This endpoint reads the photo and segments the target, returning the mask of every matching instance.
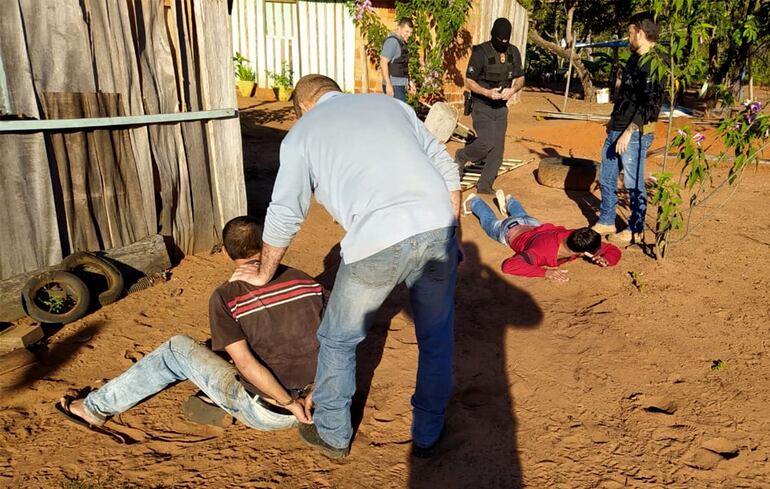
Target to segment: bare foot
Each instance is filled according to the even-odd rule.
[[[105,422],[96,418],[89,413],[86,409],[84,403],[84,399],[76,399],[71,402],[69,406],[70,412],[75,415],[84,420],[90,424],[96,426],[102,426]]]

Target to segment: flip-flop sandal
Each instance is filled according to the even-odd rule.
[[[215,404],[207,402],[208,397],[204,399],[196,395],[192,395],[183,403],[183,411],[184,415],[187,420],[195,423],[223,427],[228,427],[234,423],[234,418],[221,408]]]
[[[136,443],[136,440],[131,439],[109,428],[101,426],[94,425],[72,412],[70,408],[71,403],[77,399],[71,396],[64,396],[57,402],[56,407],[57,411],[69,421],[96,433],[108,436],[120,444],[131,444]]]

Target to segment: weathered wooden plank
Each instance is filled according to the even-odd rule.
[[[0,84],[0,115],[7,115],[34,118],[39,117],[32,81],[32,75],[24,33],[20,8],[18,2],[4,2],[2,8],[2,15],[0,15],[0,54],[0,64],[2,68]]]
[[[130,138],[128,132],[121,130],[95,130],[84,132],[55,133],[50,135],[58,173],[63,184],[63,197],[72,250],[100,249],[118,247],[150,234],[147,228],[142,207],[142,196],[133,153],[130,149]],[[123,106],[116,94],[42,93],[42,99],[47,118],[111,117],[123,115]]]
[[[44,334],[40,325],[36,324],[16,324],[4,330],[0,331],[0,355],[19,349],[25,348],[33,344],[43,338]]]
[[[57,262],[61,259],[62,240],[60,239],[55,200],[44,140],[41,134],[27,135],[0,135],[0,153],[2,157],[0,168],[0,238],[0,279],[20,273],[24,271]]]
[[[196,253],[211,249],[217,239],[214,222],[214,214],[207,154],[205,144],[204,125],[196,122],[182,124],[182,134],[185,142],[186,158],[189,170],[192,206],[195,211],[191,252]],[[186,2],[177,1],[172,11],[174,15],[172,38],[178,37],[176,58],[179,59],[177,76],[182,82],[182,101],[191,110],[201,110],[201,103],[198,82],[199,68],[193,50],[194,42],[189,23],[184,21],[191,17],[192,13]]]
[[[55,183],[49,170],[44,138],[42,134],[13,135],[0,135],[0,153],[2,160],[0,167],[0,231],[0,275],[0,279],[31,269],[57,262],[61,259],[61,246],[54,193]],[[32,69],[24,33],[21,8],[18,2],[3,2],[0,18],[0,46],[4,67],[4,79],[0,83],[5,89],[0,106],[0,114],[40,118],[33,84]]]
[[[42,2],[38,0],[20,0],[24,28],[34,82],[38,92],[95,92],[96,90],[88,28],[81,5],[81,0],[59,0],[55,2]]]
[[[19,349],[1,356],[0,357],[0,375],[10,373],[26,366],[31,365],[37,362],[35,354],[25,349]]]
[[[159,233],[173,236],[175,243],[182,252],[190,252],[192,248],[192,208],[188,170],[180,125],[176,125],[150,126],[149,132],[153,158],[159,179],[159,187],[155,190],[160,194],[159,225]],[[152,114],[179,112],[179,100],[173,68],[173,62],[164,19],[164,6],[158,2],[151,0],[142,0],[131,3],[136,24],[136,33],[138,45],[143,47],[139,54],[142,88],[146,112]]]
[[[232,87],[233,79],[230,64],[221,62],[231,56],[232,51],[229,16],[227,14],[227,0],[195,0],[193,4],[200,63],[199,70],[203,109],[233,107],[237,105],[235,93]],[[220,232],[226,222],[234,217],[245,214],[247,209],[243,165],[240,124],[236,119],[206,122],[207,146],[209,150],[209,168],[214,199],[215,223],[216,233]]]
[[[59,133],[50,135],[50,144],[53,151],[54,169],[59,180],[61,205],[59,209],[65,217],[69,248],[64,250],[64,254],[68,254],[70,250],[100,249],[97,224],[89,211],[88,191],[88,157],[86,152],[87,144],[85,132],[63,134]],[[71,94],[49,94],[44,93],[40,99],[47,118],[83,117],[82,109]]]
[[[135,116],[145,115],[140,84],[139,71],[131,22],[127,2],[120,0],[85,1],[84,7],[88,13],[93,48],[94,62],[97,73],[97,82],[99,91],[120,94],[124,114]],[[152,162],[148,131],[146,127],[132,128],[129,133],[130,150],[133,154],[136,172],[140,182],[141,200],[147,233],[155,233],[157,228]]]
[[[123,275],[126,289],[143,277],[150,276],[168,269],[171,265],[166,244],[163,237],[159,235],[153,235],[126,246],[99,252],[97,254],[107,259],[117,266]],[[21,302],[21,291],[28,280],[34,276],[56,269],[55,265],[20,274],[0,281],[0,321],[14,321],[25,315]]]

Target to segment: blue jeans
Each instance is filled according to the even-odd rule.
[[[647,200],[645,181],[645,160],[646,154],[653,141],[653,133],[643,135],[638,131],[633,133],[626,151],[623,155],[618,155],[615,150],[615,144],[623,131],[609,131],[602,150],[602,163],[599,178],[601,193],[600,215],[598,220],[600,224],[615,225],[617,198],[617,181],[621,164],[624,172],[624,186],[629,193],[631,214],[628,223],[631,231],[635,233],[643,232],[644,228]]]
[[[415,235],[362,260],[340,265],[330,299],[318,332],[320,347],[313,399],[316,407],[313,418],[321,438],[333,447],[344,448],[348,446],[353,434],[350,409],[352,398],[355,391],[356,347],[365,338],[379,308],[397,285],[405,281],[410,293],[410,299],[419,351],[416,385],[411,401],[413,409],[412,436],[415,444],[428,447],[437,440],[444,425],[445,411],[452,392],[452,368],[454,305],[458,255],[456,227],[447,227]]]
[[[405,86],[393,85],[394,94],[393,97],[406,103],[406,99],[407,87]],[[384,93],[386,93],[386,88],[384,84],[382,87]]]
[[[189,379],[220,407],[244,424],[256,429],[268,431],[296,426],[298,422],[294,416],[274,413],[256,403],[256,397],[249,394],[238,379],[236,368],[206,347],[188,336],[176,335],[141,359],[128,370],[99,389],[90,393],[85,400],[85,409],[98,420],[124,412],[146,398],[158,393],[169,385],[181,380]]]
[[[516,225],[522,225],[541,226],[540,221],[528,215],[519,201],[512,197],[507,200],[506,208],[510,217],[498,220],[493,210],[479,197],[475,197],[471,202],[471,209],[474,215],[479,219],[481,227],[489,237],[507,246],[508,246],[507,238],[509,230]]]

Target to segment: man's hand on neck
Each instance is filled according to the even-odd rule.
[[[262,258],[251,257],[243,260],[243,263],[237,263],[240,261],[235,259],[236,269],[229,281],[243,281],[258,287],[262,286],[269,282],[273,277],[287,248],[286,247],[280,248],[271,246],[265,243],[260,256]],[[256,264],[247,262],[252,261],[257,260]]]

